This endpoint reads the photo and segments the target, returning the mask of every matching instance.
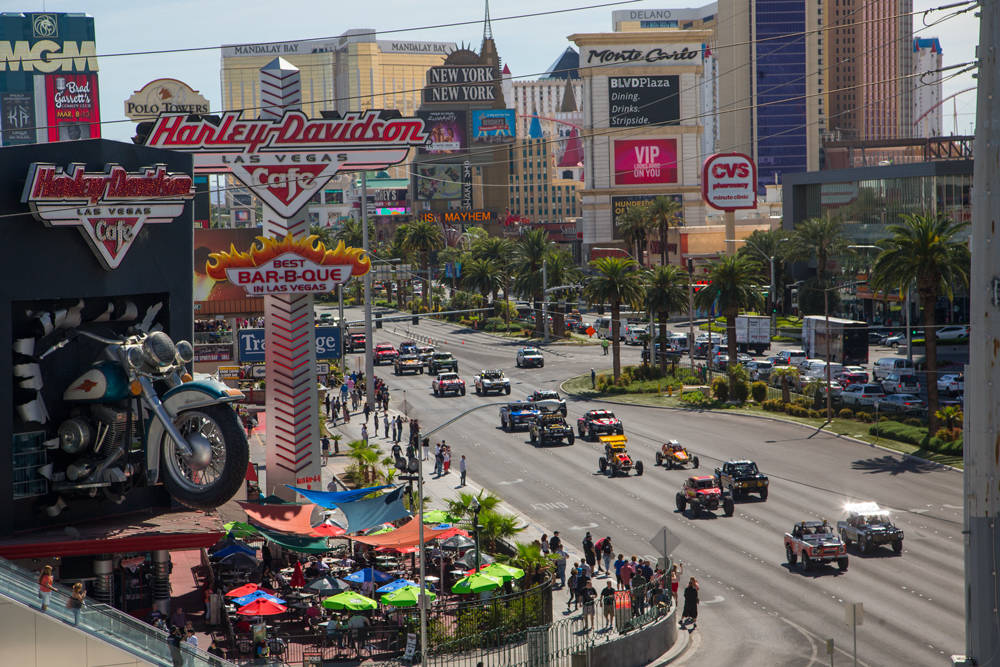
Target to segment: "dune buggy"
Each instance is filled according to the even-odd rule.
[[[660,451],[656,453],[656,465],[666,465],[667,469],[682,468],[689,463],[693,469],[699,468],[699,460],[697,456],[692,456],[688,450],[676,440],[672,440],[662,445]]]
[[[623,435],[600,436],[600,441],[604,444],[605,452],[599,459],[599,469],[602,474],[606,474],[612,477],[619,475],[628,476],[630,471],[634,470],[637,476],[641,476],[643,472],[643,463],[639,460],[633,460],[627,450],[627,437]]]

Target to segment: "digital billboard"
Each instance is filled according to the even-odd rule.
[[[462,164],[415,164],[415,192],[417,200],[448,199],[460,199],[462,194]]]
[[[100,138],[100,118],[97,85],[97,76],[92,74],[50,74],[44,76],[44,99],[47,121],[47,134],[49,142],[96,138]]]
[[[472,110],[472,142],[484,144],[510,143],[515,141],[516,113],[514,109],[501,109],[497,110]]]
[[[614,145],[613,161],[614,173],[614,185],[643,185],[676,183],[678,178],[677,169],[677,139],[637,139],[635,140],[615,140]]]
[[[29,92],[9,92],[0,94],[0,145],[7,146],[22,144],[36,143],[36,121],[33,95]]]
[[[619,226],[623,216],[628,209],[637,206],[642,206],[648,204],[658,197],[661,196],[671,199],[679,204],[683,204],[683,197],[681,194],[647,195],[618,196],[611,197],[613,238],[622,240],[623,236],[619,230]],[[678,217],[683,220],[683,206],[678,213]]]
[[[679,91],[679,76],[642,76],[608,77],[608,106],[610,127],[632,127],[652,125],[678,125],[680,118]]]
[[[449,154],[462,152],[467,146],[467,130],[466,126],[467,118],[465,111],[431,111],[423,110],[416,112],[416,115],[424,120],[427,133],[430,135],[430,143],[420,149],[421,153],[432,154]]]

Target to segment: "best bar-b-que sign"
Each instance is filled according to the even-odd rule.
[[[65,170],[53,164],[35,163],[30,166],[21,202],[29,204],[35,217],[53,227],[62,226],[77,227],[88,242],[106,270],[118,268],[144,224],[168,223],[182,214],[185,203],[194,196],[192,178],[189,174],[168,172],[163,164],[147,167],[137,172],[130,172],[115,164],[108,164],[104,172],[87,172],[83,164],[71,164]]]
[[[370,110],[363,112],[349,112],[338,118],[311,119],[300,111],[288,111],[279,119],[244,119],[239,112],[226,113],[220,117],[204,117],[169,114],[159,115],[146,139],[147,146],[194,153],[194,162],[196,167],[230,172],[257,195],[278,215],[287,218],[292,217],[339,171],[381,169],[405,160],[410,147],[426,145],[429,137],[421,118],[384,115],[382,111]]]

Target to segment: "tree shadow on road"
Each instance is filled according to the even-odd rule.
[[[880,473],[887,473],[894,476],[906,473],[927,473],[945,468],[940,464],[911,457],[899,457],[887,454],[881,456],[855,460],[852,464],[853,469],[873,474]]]

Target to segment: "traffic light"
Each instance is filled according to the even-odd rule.
[[[383,325],[382,321],[382,317],[381,314],[376,314],[375,317],[375,328],[377,329],[381,329]]]
[[[415,315],[411,318],[411,322],[414,326],[415,325],[419,324],[419,317]]]

